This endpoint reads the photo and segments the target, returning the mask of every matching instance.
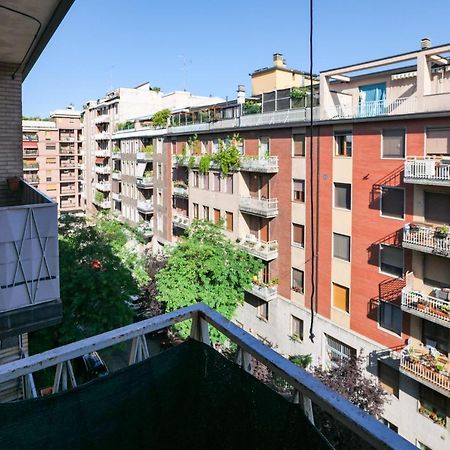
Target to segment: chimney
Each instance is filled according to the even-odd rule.
[[[426,49],[431,48],[431,40],[428,38],[426,37],[421,39],[421,50],[425,50]]]
[[[244,104],[245,102],[245,89],[244,85],[238,85],[237,92],[237,104]]]
[[[276,67],[285,67],[285,62],[283,56],[283,54],[279,53],[274,53],[273,56],[273,65]]]

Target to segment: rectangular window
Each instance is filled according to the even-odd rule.
[[[293,291],[303,294],[304,292],[304,272],[298,269],[294,268],[292,268],[292,287],[291,287]]]
[[[209,190],[209,174],[205,174],[203,177],[203,189],[208,190]]]
[[[52,165],[50,164],[56,164],[56,158],[46,158],[46,164]]]
[[[269,155],[270,153],[269,142],[269,138],[267,137],[260,137],[259,140],[259,156],[261,157],[265,157]]]
[[[197,171],[193,171],[193,187],[199,188],[197,187],[199,187],[199,172]]]
[[[326,339],[326,348],[328,364],[332,367],[334,367],[339,363],[345,358],[352,358],[356,357],[356,350],[340,341],[328,335],[325,335]]]
[[[427,155],[450,155],[450,128],[437,128],[433,129],[426,129],[426,151]]]
[[[52,177],[46,177],[46,181],[49,182],[51,182],[52,181]]]
[[[419,384],[419,399],[420,403],[419,412],[423,415],[429,418],[438,424],[444,427],[446,426],[446,422],[447,398],[441,394],[422,384]]]
[[[221,188],[221,180],[220,173],[213,173],[213,190],[217,192],[220,192]]]
[[[352,157],[352,132],[335,132],[335,155],[339,156]]]
[[[203,206],[203,216],[204,220],[209,220],[210,218],[210,214],[209,216],[210,212],[208,211],[210,211],[208,206]]]
[[[380,204],[381,214],[383,216],[404,219],[404,188],[395,188],[383,186],[381,188]]]
[[[293,137],[293,156],[296,157],[301,157],[305,156],[305,135],[303,134],[294,134]]]
[[[305,200],[305,181],[303,180],[294,179],[293,182],[293,200],[299,202],[304,202]]]
[[[434,323],[427,320],[422,321],[423,325],[422,334],[422,340],[426,346],[434,348],[439,352],[447,355],[449,350],[448,333],[448,329],[440,325]]]
[[[380,270],[383,272],[396,277],[402,277],[403,273],[403,249],[398,247],[389,246],[389,245],[380,244]]]
[[[220,210],[214,208],[214,222],[215,224],[219,224],[220,222]]]
[[[269,306],[268,302],[261,300],[260,300],[257,311],[257,317],[263,320],[268,321],[269,317]]]
[[[378,360],[378,375],[379,381],[384,391],[397,397],[398,399],[399,393],[399,371],[385,364]]]
[[[332,282],[333,290],[333,306],[344,311],[348,313],[349,311],[349,288],[340,285]]]
[[[233,194],[233,175],[228,175],[226,178],[226,192],[229,194]]]
[[[199,205],[197,203],[193,203],[193,211],[194,219],[199,219]]]
[[[293,243],[299,246],[304,247],[304,225],[296,224],[292,224],[293,230]]]
[[[334,183],[334,208],[341,208],[349,210],[351,209],[351,184],[338,183]]]
[[[350,261],[350,237],[348,236],[336,233],[333,233],[333,256],[336,258],[341,259],[346,261]]]
[[[450,224],[450,195],[440,193],[428,192],[424,192],[425,200],[425,221],[434,223],[445,224]]]
[[[49,151],[55,151],[56,149],[56,145],[46,144],[46,150]]]
[[[390,302],[380,301],[379,308],[379,324],[381,327],[391,331],[401,336],[402,328],[402,312],[400,308],[396,305]]]
[[[227,211],[226,214],[226,227],[227,231],[233,231],[233,213]]]
[[[291,316],[291,336],[301,341],[303,341],[303,320],[300,319],[294,316]]]
[[[405,158],[405,129],[386,129],[382,131],[382,158]]]

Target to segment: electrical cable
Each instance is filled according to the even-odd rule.
[[[15,76],[17,72],[22,66],[31,49],[39,34],[42,27],[42,23],[36,18],[28,14],[12,8],[2,5],[0,5],[0,8],[2,8],[9,11],[23,16],[33,20],[37,22],[39,26],[25,54],[20,63],[13,73],[12,75],[12,79],[15,79]]]
[[[310,172],[310,202],[311,206],[310,213],[311,239],[311,282],[310,305],[311,319],[309,333],[309,338],[312,343],[314,343],[315,334],[314,333],[315,296],[316,292],[316,259],[314,223],[315,214],[314,213],[314,199],[313,178],[314,174],[313,159],[313,87],[313,19],[313,0],[310,0],[309,23],[310,21],[309,40],[309,66],[310,88],[310,131],[309,154]]]

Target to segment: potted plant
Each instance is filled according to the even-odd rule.
[[[435,237],[439,239],[443,239],[447,237],[449,235],[450,229],[448,225],[442,225],[444,226],[440,226],[436,227],[435,232]]]

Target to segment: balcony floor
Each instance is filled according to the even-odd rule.
[[[145,361],[63,393],[27,401],[1,404],[0,447],[20,449],[159,449],[268,449],[331,448],[314,427],[309,423],[298,405],[289,402],[208,346],[194,341],[189,341]]]

